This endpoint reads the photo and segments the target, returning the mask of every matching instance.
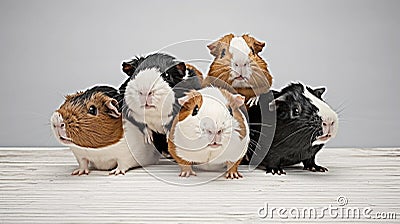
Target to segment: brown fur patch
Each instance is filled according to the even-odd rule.
[[[200,109],[202,105],[203,101],[202,95],[198,92],[194,90],[192,90],[186,94],[187,99],[180,109],[180,111],[177,116],[179,121],[181,121],[191,114],[196,106]]]
[[[248,54],[251,61],[250,65],[253,71],[253,73],[248,83],[252,86],[248,88],[235,88],[237,92],[245,96],[246,101],[253,97],[269,91],[272,84],[272,77],[268,69],[268,65],[258,54],[262,49],[264,47],[265,43],[258,41],[254,38],[246,34],[242,36],[248,45],[253,51]],[[228,34],[223,37],[217,41],[209,45],[214,46],[210,50],[211,54],[215,56],[215,58],[211,65],[209,70],[208,75],[214,77],[221,79],[229,85],[232,85],[233,80],[229,80],[232,71],[231,66],[231,62],[232,56],[229,52],[229,46],[230,42],[234,36],[232,34]],[[222,58],[221,56],[224,48],[225,49],[224,54],[225,54]]]
[[[112,117],[108,114],[109,110],[105,104],[110,98],[104,94],[99,92],[92,95],[90,99],[86,99],[82,102],[73,102],[74,98],[83,94],[83,92],[79,92],[79,93],[67,96],[65,102],[57,111],[62,115],[66,128],[67,137],[71,138],[74,144],[82,147],[99,148],[111,145],[117,143],[123,136],[122,117],[116,118]],[[89,107],[93,105],[97,108],[97,115],[88,114]]]
[[[239,159],[239,160],[235,162],[229,161],[227,161],[227,172],[236,172],[238,171],[238,167],[240,164],[242,159]]]

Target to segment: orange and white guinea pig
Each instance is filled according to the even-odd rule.
[[[247,34],[240,36],[234,36],[234,34],[227,34],[218,40],[208,45],[211,54],[215,57],[209,69],[208,76],[220,79],[225,82],[236,90],[236,92],[246,97],[246,105],[252,105],[258,101],[258,96],[263,93],[268,92],[272,84],[272,77],[268,69],[267,63],[258,55],[264,47],[265,43],[257,40]],[[203,86],[209,86],[214,81],[206,78],[203,83]]]
[[[213,87],[207,87],[200,90],[193,90],[187,93],[188,94],[178,100],[182,106],[178,114],[173,121],[172,127],[169,133],[168,144],[168,148],[171,155],[180,166],[181,171],[179,176],[188,177],[196,174],[191,167],[194,166],[206,170],[217,170],[226,169],[226,178],[239,178],[243,176],[238,172],[238,166],[246,152],[249,141],[249,129],[247,119],[244,113],[240,108],[244,103],[244,97],[238,94],[232,94],[226,90]]]
[[[64,103],[55,111],[51,117],[51,126],[55,137],[64,145],[69,146],[77,160],[79,167],[71,173],[74,175],[89,174],[89,166],[99,170],[111,170],[109,174],[124,174],[130,168],[158,162],[158,153],[151,154],[153,149],[143,143],[143,147],[135,147],[134,152],[140,155],[145,154],[149,157],[147,161],[139,161],[132,154],[125,138],[125,134],[122,116],[121,115],[122,97],[117,90],[112,87],[106,86],[96,86],[83,92],[79,92],[75,94],[67,95]],[[144,138],[142,132],[138,131],[136,132],[142,136],[138,137]]]

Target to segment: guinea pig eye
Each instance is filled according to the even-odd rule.
[[[93,105],[89,107],[88,112],[88,113],[93,115],[97,115],[97,108]]]
[[[192,116],[196,116],[197,115],[199,110],[198,105],[196,105],[193,110],[192,115]]]
[[[292,116],[297,117],[300,115],[300,111],[299,108],[294,108],[292,111]]]

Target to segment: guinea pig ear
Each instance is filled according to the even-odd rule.
[[[211,55],[215,56],[213,57],[218,57],[220,53],[219,50],[220,52],[220,41],[218,41],[220,40],[216,41],[208,45],[207,46],[208,50],[209,49]]]
[[[269,103],[269,111],[274,111],[278,108],[280,103],[284,102],[286,97],[284,96],[286,95],[283,95],[275,99]]]
[[[181,77],[184,77],[186,74],[186,66],[184,62],[181,62],[176,65],[175,66],[176,71],[178,72]]]
[[[255,40],[254,45],[254,49],[256,53],[257,53],[261,52],[265,45],[265,42],[261,42],[255,39],[253,40]]]
[[[233,94],[234,104],[238,109],[240,106],[244,105],[245,101],[245,97],[239,94]]]
[[[253,37],[252,37],[247,34],[241,36],[243,37],[243,38],[252,50],[254,54],[257,54],[262,51],[262,50],[265,46],[265,42],[262,42],[257,40]]]
[[[178,98],[178,102],[182,107],[185,103],[186,102],[187,102],[189,98],[187,95],[185,96],[184,96],[180,98]]]
[[[108,114],[111,116],[115,118],[119,118],[121,115],[120,111],[119,113],[117,106],[118,108],[118,101],[112,98],[110,98],[110,100],[109,98],[105,104],[106,106],[109,110]]]
[[[138,57],[137,55],[137,57],[131,60],[132,61],[124,62],[122,64],[122,71],[128,75],[128,76],[132,76],[135,71],[141,62],[142,62],[146,59],[143,57]]]
[[[133,74],[134,70],[134,69],[132,65],[126,62],[123,62],[122,65],[122,71],[128,75],[129,76],[131,76]]]
[[[230,40],[235,36],[232,34],[228,34],[218,40],[206,46],[210,50],[210,54],[214,56],[214,57],[218,57],[223,51],[225,49],[229,47],[229,44]]]
[[[323,94],[326,90],[326,88],[324,87],[320,87],[322,88],[317,88],[313,90],[314,94],[318,97],[321,98]]]

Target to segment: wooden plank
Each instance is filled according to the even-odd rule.
[[[239,180],[227,180],[221,177],[211,181],[218,173],[199,171],[198,176],[187,179],[178,177],[178,167],[165,161],[158,165],[130,170],[125,176],[109,176],[106,171],[93,171],[87,176],[71,176],[70,174],[77,166],[75,159],[68,149],[43,148],[39,149],[9,148],[1,148],[0,153],[0,223],[177,223],[234,223],[238,222],[253,223],[311,223],[377,223],[378,219],[346,219],[332,218],[327,215],[322,219],[284,219],[275,214],[274,218],[261,219],[256,212],[267,203],[270,208],[302,209],[312,207],[319,209],[332,205],[341,208],[356,207],[362,209],[370,206],[374,215],[378,212],[397,212],[397,219],[379,220],[388,223],[398,223],[400,218],[399,212],[400,204],[400,148],[374,149],[359,149],[351,148],[341,149],[327,148],[322,150],[317,160],[321,164],[330,168],[328,173],[315,173],[302,170],[300,164],[286,169],[288,174],[284,176],[273,176],[261,170],[250,171],[246,166],[239,167],[245,177]],[[348,205],[340,206],[336,200],[340,196],[344,196],[348,201]],[[162,178],[174,183],[162,182]]]

